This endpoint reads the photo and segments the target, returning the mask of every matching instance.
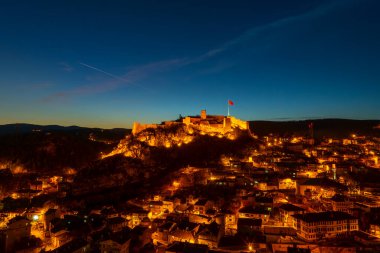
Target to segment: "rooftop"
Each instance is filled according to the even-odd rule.
[[[303,185],[308,185],[319,186],[337,188],[343,189],[347,188],[343,185],[333,180],[326,178],[311,178],[300,184]]]
[[[85,240],[81,239],[75,239],[67,243],[62,246],[48,252],[55,253],[70,253],[75,252],[80,249],[84,247],[88,244]]]
[[[175,242],[167,247],[166,252],[174,252],[193,253],[207,253],[208,251],[208,247],[207,245],[199,244],[194,244],[183,242]]]
[[[125,243],[131,238],[130,231],[129,229],[125,229],[121,231],[120,232],[111,234],[110,239],[110,240],[114,240],[112,241],[116,242],[121,245]]]
[[[279,209],[282,209],[286,211],[305,211],[305,209],[289,203],[285,204],[284,204],[279,207]]]
[[[307,222],[329,221],[346,220],[356,219],[356,218],[347,213],[343,212],[335,211],[329,211],[325,212],[311,213],[300,214],[296,214],[292,216],[296,218],[306,222]]]
[[[343,202],[348,201],[348,198],[343,195],[339,194],[334,195],[331,199],[332,201],[337,202]]]
[[[199,205],[202,206],[206,204],[208,200],[206,199],[202,199],[198,200],[195,204],[195,205]]]
[[[244,207],[239,210],[239,213],[244,213],[261,214],[270,214],[270,212],[266,209],[258,207],[248,206]]]
[[[8,224],[9,224],[16,223],[14,222],[25,220],[23,221],[29,222],[29,221],[26,217],[22,216],[17,216],[15,217],[10,220],[9,220]]]
[[[255,226],[257,227],[262,225],[262,220],[260,219],[255,219],[243,218],[239,218],[238,221],[238,227],[243,226]]]

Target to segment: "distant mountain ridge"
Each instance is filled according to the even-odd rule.
[[[260,136],[267,135],[271,133],[282,135],[290,135],[294,134],[305,135],[309,134],[309,125],[312,121],[313,125],[314,137],[319,138],[325,137],[342,138],[352,134],[358,134],[380,136],[380,129],[378,128],[380,124],[380,120],[364,120],[342,119],[309,119],[311,120],[287,121],[264,121],[260,120],[256,121],[249,121],[251,131]]]
[[[9,134],[17,134],[30,133],[36,131],[50,132],[51,131],[86,131],[90,132],[95,130],[99,130],[112,131],[110,130],[119,131],[124,131],[129,132],[130,130],[126,128],[103,129],[101,128],[80,127],[80,126],[71,126],[49,125],[40,125],[24,123],[15,123],[13,124],[8,124],[0,125],[0,135]]]
[[[308,126],[311,121],[313,124],[315,137],[344,137],[352,133],[365,134],[371,134],[378,135],[380,131],[380,120],[365,120],[343,119],[331,119],[320,119],[298,120],[279,121],[259,120],[249,121],[251,131],[260,136],[266,135],[272,133],[281,135],[294,134],[307,134],[309,130]],[[106,129],[75,126],[45,125],[41,125],[22,123],[17,123],[15,124],[10,124],[0,125],[0,135],[30,133],[34,131],[51,132],[76,132],[89,133],[95,131],[106,131],[118,132],[119,134],[130,133],[131,129],[123,128]]]

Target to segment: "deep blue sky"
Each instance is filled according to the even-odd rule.
[[[107,127],[130,127],[133,121],[154,122],[177,118],[179,114],[194,115],[204,108],[211,114],[226,114],[228,98],[236,103],[231,109],[232,114],[246,120],[267,119],[271,120],[331,117],[366,119],[380,119],[380,0],[288,0],[266,1],[162,0],[108,0],[36,1],[0,0],[0,124],[19,122]]]

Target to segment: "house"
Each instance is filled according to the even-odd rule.
[[[243,196],[239,199],[241,199],[241,205],[244,206],[252,205],[254,204],[255,196],[253,194],[250,194]],[[240,201],[239,203],[239,208],[240,206]]]
[[[241,236],[235,236],[226,236],[222,237],[219,243],[218,248],[219,249],[223,251],[221,252],[248,252],[250,249],[252,253],[253,247],[254,246],[250,245],[248,245],[246,240]]]
[[[152,230],[153,231],[154,231],[159,228],[159,227],[163,225],[167,222],[169,221],[165,218],[166,219],[161,218],[157,218],[153,220],[149,223],[151,223],[150,227]]]
[[[285,242],[287,243],[273,243],[271,244],[273,253],[303,253],[320,252],[317,245],[309,244],[298,244],[294,243],[294,244],[289,243]],[[313,251],[310,250],[313,249]]]
[[[131,218],[131,227],[134,228],[136,226],[140,225],[141,221],[145,218],[148,217],[149,211],[147,211],[143,209],[138,209],[131,211],[125,216]]]
[[[329,212],[307,213],[301,214],[297,214],[293,215],[294,219],[293,227],[297,230],[297,235],[302,238],[308,241],[317,241],[323,238],[334,238],[338,236],[344,236],[348,234],[352,231],[359,231],[358,223],[358,219],[345,212],[333,211],[327,211]]]
[[[199,199],[196,197],[192,195],[190,195],[186,197],[186,204],[190,205],[194,205]],[[180,201],[179,202],[180,204]]]
[[[49,229],[50,230],[46,232],[46,236],[48,237],[50,236],[51,237],[51,241],[52,247],[56,248],[61,246],[63,245],[72,239],[72,237],[68,231],[67,229],[67,225],[63,219],[57,218],[55,218],[50,221]]]
[[[174,201],[169,199],[165,199],[161,202],[163,202],[163,211],[166,212],[170,213],[174,211]]]
[[[50,253],[79,253],[90,252],[90,246],[87,241],[86,241],[82,239],[75,239],[53,250],[49,251],[46,252]]]
[[[263,236],[255,235],[254,238],[254,242],[252,243],[247,241],[243,236],[239,236],[235,235],[236,236],[224,236],[220,241],[218,247],[218,249],[222,250],[222,252],[267,252],[266,247],[265,239]]]
[[[271,197],[261,196],[259,196],[255,198],[255,204],[258,206],[263,207],[270,211],[273,209],[273,198]]]
[[[42,191],[43,189],[43,182],[41,181],[36,181],[38,180],[34,181],[33,181],[29,183],[30,189],[33,190]]]
[[[225,211],[224,214],[224,218],[225,234],[230,235],[235,235],[237,231],[237,214],[236,214],[233,212],[229,211]]]
[[[306,191],[307,192],[310,192],[312,198],[318,198],[322,197],[326,198],[330,198],[332,197],[338,192],[346,191],[347,187],[333,180],[332,180],[325,178],[310,178],[303,182],[298,182],[297,184],[296,193],[303,196],[307,195]]]
[[[58,182],[57,189],[58,187],[58,191],[62,197],[64,197],[73,191],[73,184],[69,182]]]
[[[44,215],[44,227],[45,231],[50,231],[51,227],[51,221],[56,218],[59,218],[60,214],[59,210],[50,208],[46,211]]]
[[[120,217],[114,217],[106,219],[107,225],[111,231],[116,232],[120,231],[124,228],[128,227],[128,225],[129,221],[127,219]]]
[[[293,218],[292,216],[296,214],[303,213],[305,212],[305,209],[289,203],[285,204],[284,204],[279,207],[280,219],[284,224],[285,225],[290,227],[293,226]]]
[[[132,229],[131,234],[130,251],[133,252],[147,252],[143,250],[148,250],[148,252],[153,252],[154,246],[152,242],[152,230],[148,228],[141,226],[137,226]]]
[[[140,226],[148,228],[151,228],[152,223],[150,219],[148,217],[144,217],[146,218],[143,218],[140,224]]]
[[[296,245],[291,246],[293,247],[288,247],[287,249],[287,253],[311,253],[311,249],[309,248],[296,247],[298,246]]]
[[[51,245],[55,248],[57,248],[65,244],[71,240],[72,238],[72,237],[66,228],[60,227],[55,227],[51,229],[50,233],[51,241]]]
[[[129,248],[131,240],[130,232],[129,228],[128,230],[124,230],[117,233],[115,233],[111,234],[108,238],[101,241],[99,245],[100,252],[103,253],[129,253]]]
[[[237,224],[237,230],[239,234],[251,234],[257,231],[260,231],[262,225],[262,221],[261,219],[249,218],[239,218]]]
[[[182,242],[174,242],[174,243],[170,245],[166,248],[165,253],[208,253],[208,246],[203,244],[186,243]]]
[[[345,212],[349,213],[354,206],[354,203],[351,201],[346,197],[344,195],[336,194],[330,199],[331,201],[333,211],[338,211]]]
[[[161,215],[164,211],[164,205],[163,201],[150,201],[149,204],[149,209],[153,219]]]
[[[211,217],[205,215],[189,214],[189,221],[192,222],[202,224],[210,224],[212,220],[212,218],[209,218]]]
[[[379,238],[380,238],[380,222],[371,222],[370,227],[370,234]]]
[[[199,199],[194,205],[194,214],[206,214],[206,211],[213,208],[213,202],[206,199]]]
[[[275,226],[267,226],[263,227],[263,233],[268,237],[266,238],[270,240],[268,241],[275,241],[277,242],[279,238],[279,236],[290,236],[294,237],[297,236],[297,232],[296,231],[293,227]],[[275,240],[271,240],[271,238],[269,237],[276,238]]]
[[[279,184],[279,188],[280,190],[283,189],[296,189],[296,181],[291,179],[292,178],[285,178],[283,179],[279,179],[278,184]]]
[[[30,199],[41,194],[43,192],[40,190],[24,189],[20,189],[15,193],[11,195],[15,198],[26,198]]]
[[[266,209],[262,207],[259,207],[248,206],[244,207],[239,210],[239,214],[238,217],[241,218],[250,218],[261,219],[265,222],[267,222],[269,219],[270,213],[271,212]]]
[[[169,221],[168,221],[163,224],[159,226],[158,226],[156,230],[152,235],[153,240],[161,242],[165,242],[165,243],[169,241],[169,236],[172,231],[176,228],[176,223]]]
[[[169,235],[169,242],[177,241],[194,243],[196,241],[195,236],[198,231],[200,225],[199,224],[186,221],[181,221],[183,222],[178,223],[176,229],[171,231]]]
[[[17,216],[8,221],[6,228],[0,231],[1,234],[4,239],[4,252],[8,253],[9,252],[13,252],[14,250],[15,245],[20,241],[25,238],[29,238],[31,234],[31,221],[25,217],[21,216]]]
[[[221,230],[221,226],[214,221],[210,224],[205,225],[201,225],[196,236],[197,236],[197,243],[206,245],[210,248],[216,248],[219,242],[219,241],[222,236],[224,231]]]

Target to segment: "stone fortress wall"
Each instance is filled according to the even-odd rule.
[[[207,115],[206,110],[202,110],[200,116],[188,116],[182,119],[182,123],[175,121],[166,121],[160,124],[141,124],[138,122],[134,122],[132,132],[133,136],[144,130],[150,128],[155,129],[161,126],[169,126],[179,124],[184,124],[187,126],[196,127],[201,131],[205,133],[221,134],[225,134],[231,131],[235,128],[238,128],[242,130],[249,130],[249,122],[238,119],[232,116],[216,115]]]
[[[132,134],[135,135],[140,132],[146,129],[151,128],[156,129],[158,126],[158,124],[140,124],[139,122],[135,122],[133,123]]]

